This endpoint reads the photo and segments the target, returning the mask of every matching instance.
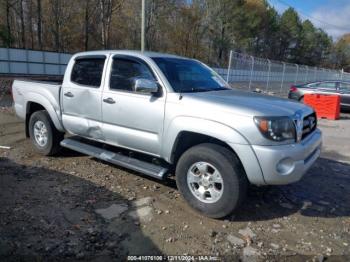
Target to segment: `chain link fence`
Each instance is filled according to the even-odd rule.
[[[278,61],[274,61],[267,59],[259,58],[236,52],[230,51],[229,65],[227,70],[223,69],[214,69],[234,87],[252,91],[257,90],[266,93],[282,96],[287,96],[290,86],[314,81],[331,80],[350,80],[350,73],[347,73],[342,70],[334,70],[303,65],[287,63]]]
[[[291,85],[314,81],[329,80],[350,80],[350,73],[343,72],[342,70],[334,70],[303,65],[293,64],[255,57],[232,51],[231,50],[230,55],[228,68],[213,68],[234,87],[252,91],[260,90],[262,92],[282,96],[286,96]],[[67,64],[72,54],[68,54],[20,49],[0,48],[0,98],[9,92],[12,82],[14,76],[19,77],[28,77],[32,78],[39,77],[38,79],[50,77],[62,77]]]

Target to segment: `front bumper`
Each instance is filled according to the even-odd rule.
[[[300,180],[320,155],[322,143],[322,135],[321,130],[317,129],[301,142],[296,144],[276,146],[265,146],[251,145],[259,162],[263,175],[265,183],[269,185],[279,185],[292,183]]]

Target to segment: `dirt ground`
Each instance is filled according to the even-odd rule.
[[[341,120],[335,121],[321,120],[319,125],[325,135],[322,156],[300,182],[285,186],[263,187],[251,187],[246,202],[236,213],[224,220],[209,219],[193,212],[186,204],[179,194],[173,179],[161,182],[65,149],[56,157],[44,157],[37,154],[24,134],[24,126],[9,107],[10,102],[3,99],[0,111],[0,146],[11,146],[11,149],[0,149],[0,261],[43,261],[68,260],[113,261],[125,260],[127,255],[218,255],[221,260],[272,261],[350,261],[350,114],[344,114]]]

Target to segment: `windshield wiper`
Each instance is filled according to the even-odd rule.
[[[216,89],[208,88],[190,88],[192,89],[181,90],[182,93],[203,92],[216,91],[225,90],[229,90],[226,88],[214,88]]]

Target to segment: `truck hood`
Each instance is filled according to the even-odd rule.
[[[291,100],[255,93],[231,89],[233,90],[225,90],[205,92],[187,93],[182,96],[192,105],[205,106],[205,110],[210,110],[210,106],[214,110],[225,111],[229,111],[238,115],[249,116],[290,116],[294,115],[296,111],[302,112],[302,114],[309,114],[313,112],[312,108],[301,103]]]

